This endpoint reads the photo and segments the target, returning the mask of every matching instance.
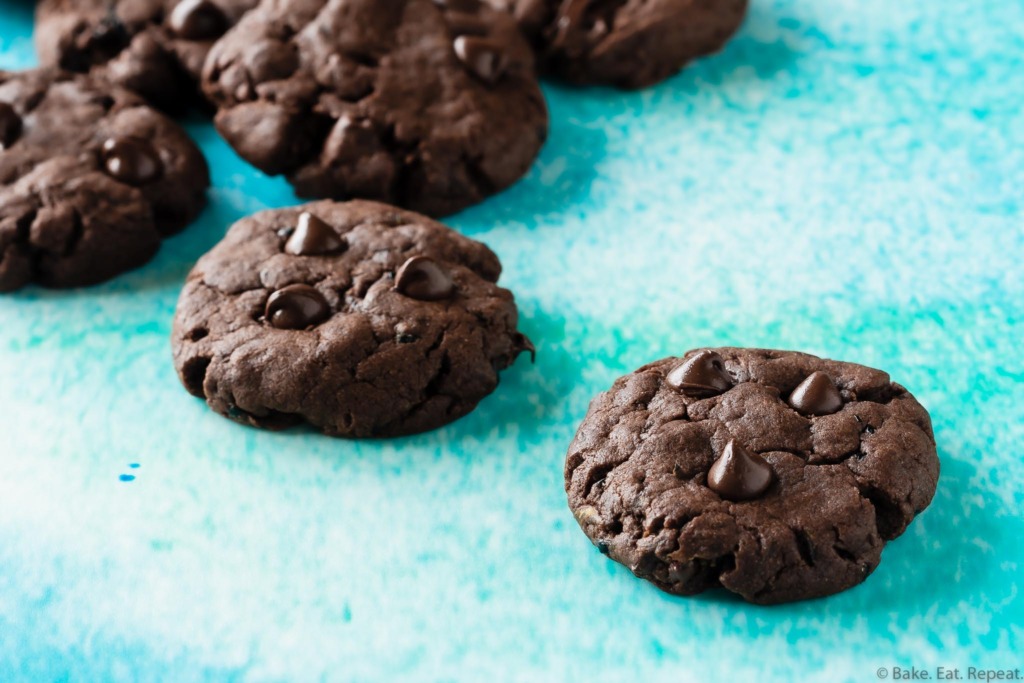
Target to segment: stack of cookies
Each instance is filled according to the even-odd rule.
[[[718,50],[742,23],[748,0],[39,0],[36,37],[41,69],[0,73],[0,292],[28,286],[75,287],[99,283],[147,262],[165,237],[186,227],[201,212],[211,177],[201,152],[170,116],[195,108],[212,113],[215,127],[242,158],[267,174],[285,176],[298,196],[319,201],[246,217],[194,266],[183,288],[173,326],[173,360],[185,389],[231,420],[274,430],[304,423],[332,436],[391,437],[434,429],[466,414],[498,386],[499,374],[534,345],[520,332],[513,294],[497,285],[502,267],[492,250],[434,221],[498,194],[526,174],[548,136],[548,116],[538,73],[580,85],[649,86],[678,72],[689,60]],[[645,366],[596,398],[567,455],[565,478],[571,509],[597,548],[667,591],[686,595],[721,586],[753,602],[773,603],[826,595],[858,584],[878,565],[883,544],[899,535],[934,495],[939,466],[928,415],[909,393],[880,371],[793,352],[705,348]]]

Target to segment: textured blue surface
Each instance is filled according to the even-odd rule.
[[[539,354],[535,367],[522,359],[474,414],[436,433],[395,441],[351,443],[300,432],[271,434],[239,427],[209,412],[180,388],[170,363],[168,335],[177,293],[190,264],[244,213],[296,202],[286,184],[247,168],[203,121],[189,125],[211,160],[216,188],[201,222],[167,243],[152,265],[103,286],[77,292],[26,291],[0,301],[0,680],[501,681],[875,680],[878,667],[985,667],[1023,667],[1024,459],[1024,267],[1024,3],[1019,0],[755,0],[750,19],[730,47],[661,86],[637,94],[549,86],[552,138],[530,175],[514,189],[448,221],[498,251]],[[591,396],[641,363],[712,343],[793,348],[886,368],[932,411],[944,470],[934,504],[884,553],[882,565],[862,586],[834,598],[775,608],[752,607],[717,593],[689,599],[666,596],[600,555],[579,531],[565,504],[561,473],[565,450]],[[0,0],[0,66],[31,66],[30,3]]]

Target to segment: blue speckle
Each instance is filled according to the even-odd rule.
[[[119,477],[120,481],[125,482],[129,482],[134,480],[137,478],[133,475],[127,474],[121,474]]]
[[[140,465],[139,463],[130,463],[129,466],[129,468],[133,469],[137,469],[141,466]]]

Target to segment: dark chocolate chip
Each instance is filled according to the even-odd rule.
[[[102,147],[103,163],[108,174],[114,178],[129,185],[140,186],[154,182],[163,175],[163,164],[157,152],[148,141],[134,137],[115,137],[107,140]]]
[[[499,43],[493,40],[476,36],[463,36],[454,39],[454,49],[457,56],[475,75],[488,84],[494,84],[503,76],[508,65],[508,61]]]
[[[774,478],[774,472],[770,464],[759,455],[730,440],[719,458],[712,466],[708,474],[707,481],[709,488],[717,493],[723,498],[733,501],[743,501],[759,497],[770,487]]]
[[[287,286],[274,292],[268,299],[265,310],[265,318],[273,326],[280,329],[304,329],[325,320],[330,315],[330,307],[321,293],[313,287],[301,283]]]
[[[375,129],[372,121],[365,119],[355,119],[344,114],[338,121],[330,135],[328,146],[331,158],[341,162],[359,163],[383,149],[380,135]]]
[[[9,104],[5,102],[0,102],[0,151],[12,145],[18,138],[21,134],[22,128],[22,120],[14,108]]]
[[[835,413],[842,408],[843,404],[842,396],[831,379],[826,373],[819,371],[813,373],[797,386],[790,396],[788,401],[789,405],[799,412],[806,415],[819,416]]]
[[[412,334],[406,333],[400,333],[397,337],[397,343],[402,344],[407,344],[414,343],[418,341],[418,337]]]
[[[316,216],[308,212],[303,212],[299,217],[296,227],[285,244],[285,251],[290,254],[303,256],[328,254],[342,250],[346,246],[344,241],[331,226]]]
[[[214,39],[223,35],[229,27],[229,22],[223,11],[215,4],[207,0],[182,0],[171,13],[168,22],[171,30],[178,36],[187,40],[201,41]]]
[[[132,41],[126,26],[121,22],[112,6],[110,13],[97,25],[88,38],[88,48],[93,62],[107,62],[122,51]],[[87,70],[87,65],[81,64],[67,64],[62,61],[61,66],[66,68],[75,66],[84,67],[76,70]]]
[[[411,298],[426,301],[435,301],[448,298],[453,294],[455,287],[453,280],[435,261],[427,257],[417,256],[409,259],[400,267],[396,275],[394,287],[396,291]]]
[[[705,397],[720,394],[730,389],[733,385],[733,380],[725,370],[723,361],[720,355],[712,351],[704,350],[697,353],[685,361],[668,374],[667,379],[668,384],[688,395]]]

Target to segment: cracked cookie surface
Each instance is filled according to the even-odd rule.
[[[611,389],[595,398],[569,450],[564,473],[569,504],[582,529],[600,550],[667,592],[689,596],[719,585],[753,603],[772,604],[833,594],[859,584],[877,567],[884,544],[900,535],[914,517],[929,504],[936,489],[939,466],[929,415],[911,394],[881,371],[795,352],[732,348],[693,350],[683,358],[668,358],[648,365],[616,381]],[[751,466],[770,468],[769,485],[745,491],[747,499],[715,478],[736,448],[745,451],[747,474],[759,475]]]
[[[33,282],[50,287],[71,287],[95,284],[147,262],[157,251],[162,237],[178,231],[191,222],[203,207],[210,174],[201,152],[178,125],[150,107],[139,96],[94,78],[48,69],[0,73],[0,291],[12,291]]]
[[[468,413],[498,385],[499,373],[532,345],[517,329],[517,312],[512,293],[496,285],[501,268],[497,257],[486,247],[426,217],[383,204],[359,200],[343,203],[323,201],[292,208],[262,212],[237,222],[222,241],[196,264],[180,297],[172,334],[174,361],[185,388],[230,419],[260,427],[282,428],[306,421],[329,435],[352,437],[385,437],[435,429]]]
[[[302,197],[342,199],[359,198],[383,201],[434,216],[447,216],[511,185],[527,171],[547,136],[547,110],[535,75],[531,50],[511,17],[472,0],[264,0],[213,48],[204,69],[204,91],[217,107],[216,127],[242,157],[268,174],[285,174]]]
[[[672,76],[692,60],[719,50],[738,29],[746,13],[748,0],[486,0],[494,7],[514,14],[524,32],[535,45],[543,69],[568,81],[580,84],[607,84],[629,89],[646,87]]]
[[[81,73],[92,73],[140,94],[155,106],[168,111],[178,111],[200,98],[198,82],[207,55],[212,45],[251,8],[257,4],[259,0],[40,0],[36,10],[37,24],[35,39],[41,63]]]

